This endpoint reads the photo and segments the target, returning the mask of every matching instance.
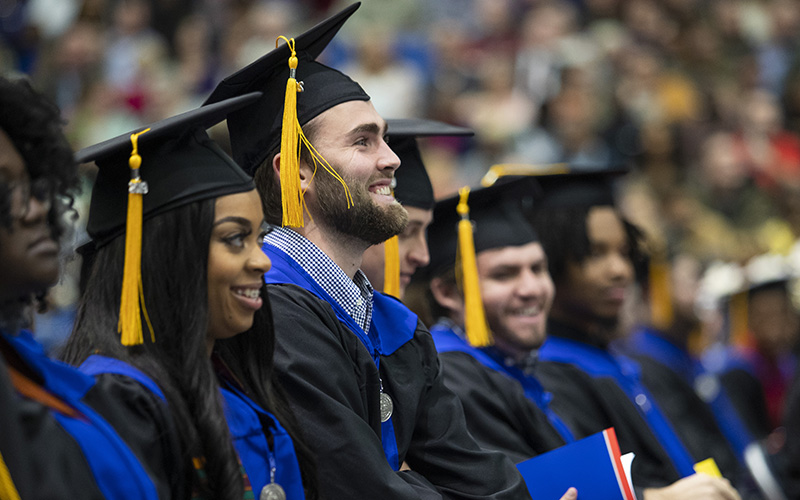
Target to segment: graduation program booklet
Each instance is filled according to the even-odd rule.
[[[550,499],[557,500],[571,487],[577,488],[579,500],[636,500],[629,477],[630,459],[624,466],[614,428],[609,428],[601,432],[535,457],[520,463],[517,466],[534,498],[546,500]]]

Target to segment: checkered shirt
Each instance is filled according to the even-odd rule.
[[[265,237],[265,243],[269,244],[284,252],[301,266],[321,287],[328,294],[368,333],[371,322],[373,305],[373,296],[374,290],[367,277],[361,270],[357,271],[352,281],[346,274],[331,258],[309,240],[295,231],[288,228],[277,227]]]

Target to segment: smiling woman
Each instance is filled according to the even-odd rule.
[[[256,316],[264,316],[263,274],[270,269],[270,261],[260,248],[266,231],[260,201],[251,179],[205,134],[204,129],[223,119],[227,113],[252,101],[254,94],[213,104],[151,125],[143,131],[112,139],[77,153],[81,161],[95,161],[99,167],[87,228],[94,241],[83,248],[90,268],[74,331],[65,348],[64,359],[98,378],[98,383],[114,388],[119,398],[130,401],[128,411],[107,418],[121,420],[138,419],[137,434],[124,435],[134,446],[170,497],[182,498],[187,491],[204,498],[240,500],[251,487],[261,489],[267,484],[262,472],[270,470],[271,449],[265,443],[289,442],[276,465],[289,498],[304,498],[303,483],[292,440],[275,417],[263,408],[271,408],[268,399],[247,396],[238,379],[213,355],[217,341],[243,334],[248,356],[270,369],[272,339],[265,335],[248,335]],[[247,372],[241,378],[263,386],[269,380]],[[253,454],[244,435],[266,445]],[[126,285],[133,283],[133,304],[125,302]],[[241,422],[269,422],[243,432]],[[125,316],[132,317],[133,335],[128,334],[123,326]],[[143,198],[138,214],[136,195]]]

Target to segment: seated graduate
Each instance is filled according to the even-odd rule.
[[[631,334],[614,341],[613,346],[637,361],[641,369],[641,380],[653,396],[695,460],[713,457],[723,476],[730,479],[742,496],[761,498],[757,485],[776,482],[768,468],[753,464],[753,455],[759,447],[721,383],[720,375],[705,370],[700,359],[691,352],[689,346],[691,337],[699,333],[702,327],[697,305],[701,274],[700,262],[687,254],[679,254],[668,260],[657,252],[648,256],[646,264],[639,273],[642,290],[638,316],[643,318],[640,324],[635,325]],[[750,407],[760,407],[758,398],[750,398]]]
[[[393,193],[394,197],[408,212],[408,223],[404,231],[383,243],[371,246],[364,252],[361,268],[374,288],[402,300],[412,277],[418,268],[426,266],[430,260],[426,234],[433,217],[434,197],[433,188],[419,149],[417,138],[436,136],[459,136],[474,135],[470,129],[455,126],[436,121],[423,119],[387,119],[388,143],[400,160],[402,166],[395,171]]]
[[[106,411],[120,411],[124,408],[90,378],[65,364],[49,359],[28,329],[33,309],[40,304],[45,293],[59,278],[60,239],[67,229],[66,220],[78,183],[77,169],[71,149],[63,133],[58,108],[24,82],[0,78],[0,243],[0,451],[7,467],[0,467],[0,498],[158,499],[159,495],[153,481],[121,437],[101,415]],[[130,430],[131,423],[122,422],[119,431]]]
[[[467,259],[458,259],[463,266],[456,268],[459,239],[465,237],[457,231],[462,207],[460,195],[437,202],[429,237],[432,250],[431,264],[425,271],[429,276],[431,317],[435,322],[431,330],[443,368],[446,385],[461,398],[470,432],[483,447],[502,451],[516,463],[551,450],[573,440],[572,433],[548,406],[549,397],[532,373],[536,351],[545,338],[546,317],[553,299],[554,288],[547,269],[547,261],[535,232],[523,215],[523,200],[530,200],[537,188],[532,180],[523,179],[469,192],[467,202],[472,223],[478,290],[469,289]]]
[[[314,60],[355,9],[355,4],[225,79],[213,92],[207,103],[255,89],[266,93],[259,103],[231,115],[228,121],[234,158],[255,177],[268,223],[283,224],[268,235],[263,248],[274,265],[265,277],[273,309],[276,341],[275,369],[316,459],[321,498],[395,499],[442,498],[527,498],[527,488],[519,472],[503,454],[482,450],[467,431],[459,401],[443,384],[435,348],[426,327],[397,299],[375,292],[360,267],[364,250],[403,231],[408,215],[391,194],[391,179],[400,162],[385,141],[386,125],[361,87],[343,74]],[[286,94],[288,76],[288,99],[274,97]],[[301,81],[303,92],[293,93]]]
[[[703,354],[702,361],[706,371],[718,377],[725,392],[733,406],[754,439],[764,439],[782,423],[784,399],[792,379],[797,361],[795,350],[797,346],[799,318],[793,302],[791,282],[795,281],[790,264],[779,255],[768,254],[752,257],[741,270],[741,286],[727,292],[719,304],[726,318],[727,329],[719,335],[728,342],[715,344]]]
[[[91,264],[74,331],[65,348],[64,359],[81,367],[128,404],[126,411],[107,415],[110,420],[136,422],[135,432],[123,435],[176,498],[187,496],[220,499],[252,498],[254,491],[271,498],[305,499],[302,474],[290,435],[266,408],[273,410],[270,377],[272,340],[263,277],[271,263],[260,247],[266,232],[259,198],[251,178],[208,137],[204,129],[224,119],[229,112],[253,102],[260,94],[254,93],[193,110],[82,150],[76,155],[83,161],[95,161],[99,169],[92,196],[87,230],[92,238],[89,256]],[[248,347],[235,371],[218,362],[216,373],[210,358],[217,343],[242,334]],[[252,329],[258,315],[259,331]]]
[[[635,452],[632,474],[634,486],[643,491],[641,496],[647,500],[658,498],[690,498],[735,499],[740,497],[727,480],[694,473],[693,466],[695,462],[649,392],[642,384],[637,363],[610,350],[609,343],[618,336],[619,316],[627,289],[634,280],[634,263],[639,262],[641,249],[639,232],[621,217],[614,206],[609,171],[590,174],[568,174],[537,177],[542,186],[543,196],[534,213],[534,224],[546,253],[556,290],[547,330],[548,338],[539,351],[539,362],[536,373],[547,391],[553,392],[552,407],[574,432],[578,439],[614,426],[622,453]]]

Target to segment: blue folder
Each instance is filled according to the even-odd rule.
[[[636,500],[622,464],[619,447],[614,429],[610,428],[598,433],[522,462],[517,465],[533,498],[547,500],[559,500],[570,486],[577,488],[579,500]]]

